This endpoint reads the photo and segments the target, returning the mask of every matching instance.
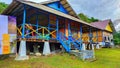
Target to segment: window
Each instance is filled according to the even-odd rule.
[[[106,41],[106,37],[104,37],[104,41]]]
[[[110,38],[108,36],[108,41],[110,41]]]

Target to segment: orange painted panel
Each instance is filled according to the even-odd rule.
[[[10,52],[10,46],[6,45],[3,45],[3,49],[2,47],[3,51],[2,49],[3,53],[4,54],[9,54]]]
[[[52,38],[56,38],[56,32],[52,34]]]
[[[64,28],[59,29],[60,32],[64,33],[65,32]]]
[[[102,31],[98,31],[98,36],[102,36]]]
[[[65,30],[66,36],[70,35],[68,33],[68,20],[65,20]]]
[[[67,38],[69,34],[68,33],[68,29],[66,29],[65,31]]]
[[[50,15],[50,19],[55,20],[56,20],[56,16],[51,14]]]
[[[102,38],[103,40],[102,36],[100,37],[98,37],[98,42],[102,42]]]

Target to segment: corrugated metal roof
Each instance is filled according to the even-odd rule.
[[[105,21],[100,21],[91,23],[91,25],[95,26],[103,30],[105,30],[106,26],[110,23],[110,20],[103,20]]]
[[[61,0],[48,0],[50,1],[45,1],[38,4],[47,4],[59,1]]]
[[[8,15],[14,12],[13,12],[16,11],[17,8],[18,8],[18,5],[20,7],[20,5],[25,4],[36,8],[77,22],[83,24],[83,25],[86,25],[86,27],[82,27],[87,29],[87,26],[89,27],[89,26],[95,29],[101,29],[95,26],[92,25],[77,18],[76,18],[70,15],[66,14],[59,11],[58,11],[49,7],[46,6],[41,4],[35,3],[34,2],[29,2],[29,1],[21,1],[21,0],[15,0],[15,1],[13,1],[13,3],[10,4],[10,6],[8,6],[8,8],[2,14],[5,14]],[[23,8],[18,9],[21,10],[22,12]],[[13,11],[13,10],[15,10]]]
[[[47,6],[35,3],[33,3],[25,1],[19,1],[19,2],[32,6],[45,11],[58,15],[64,17],[75,21],[81,23],[88,25],[92,27],[97,28],[96,26],[90,25],[90,24],[83,21],[70,15],[66,14],[63,13],[51,8],[47,7]],[[98,29],[99,29],[99,28],[98,27]]]

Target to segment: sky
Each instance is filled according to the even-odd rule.
[[[110,19],[114,20],[113,21],[117,19],[120,19],[120,0],[68,0],[68,1],[76,12],[78,14],[79,13],[83,13],[89,17],[93,17],[97,18],[101,20]],[[1,1],[2,1],[8,4],[12,2],[12,0],[0,0]],[[44,1],[48,1],[46,0],[31,0],[29,1],[39,2],[37,3]]]
[[[112,19],[110,20],[114,21],[118,19],[120,20],[120,0],[68,0],[69,3],[78,15],[78,13],[83,13],[89,17],[93,17],[99,19],[99,20]],[[8,4],[11,3],[12,0],[0,0],[1,1],[2,1]],[[46,0],[31,0],[29,1],[33,1],[38,3],[44,1],[48,1]],[[120,27],[120,22],[119,24],[119,29]]]
[[[112,19],[113,20],[120,19],[120,0],[77,0],[77,3],[76,0],[68,0],[69,2],[72,6],[74,10],[78,13],[83,13],[89,16],[90,17],[94,17],[102,20],[107,19]]]

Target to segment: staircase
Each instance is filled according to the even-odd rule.
[[[67,52],[70,52],[70,43],[68,39],[68,38],[63,35],[61,34],[63,33],[59,33],[58,36],[57,40],[60,42]]]
[[[57,40],[60,42],[64,48],[69,54],[72,54],[80,58],[80,59],[85,60],[85,59],[95,59],[94,52],[93,50],[81,50],[82,47],[82,40],[75,40],[72,36],[70,36],[67,38],[66,36],[64,36],[64,34],[61,33],[59,33]],[[77,48],[78,50],[72,50],[70,49],[70,45],[73,44],[75,46],[75,48]],[[79,50],[79,51],[78,51]],[[80,50],[81,50],[81,51]]]
[[[65,36],[63,35],[65,34],[59,33],[57,40],[60,42],[67,52],[70,52],[70,45],[73,44],[77,50],[81,50],[82,46],[82,42],[74,39],[72,36],[69,36],[68,38]]]
[[[82,42],[74,39],[72,36],[69,36],[68,38],[69,40],[75,47],[76,48],[79,50],[81,50],[82,46]]]

